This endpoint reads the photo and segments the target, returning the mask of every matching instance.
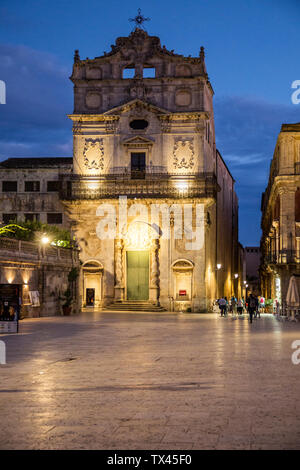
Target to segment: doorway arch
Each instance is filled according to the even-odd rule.
[[[83,306],[90,307],[99,307],[102,305],[103,293],[103,267],[102,263],[97,260],[89,260],[84,263],[82,267],[83,275]]]
[[[174,310],[179,311],[186,310],[192,306],[193,288],[193,274],[194,264],[190,260],[184,259],[179,259],[175,261],[171,264],[172,272],[172,277],[174,306]]]

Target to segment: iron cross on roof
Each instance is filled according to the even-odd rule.
[[[139,7],[137,16],[134,18],[130,18],[129,21],[131,22],[135,22],[136,27],[139,27],[144,28],[143,23],[150,20],[150,18],[146,17],[145,17],[141,14],[141,10]]]

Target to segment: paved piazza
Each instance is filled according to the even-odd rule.
[[[250,325],[246,319],[221,318],[215,314],[107,313],[84,313],[75,317],[60,317],[24,320],[20,324],[20,333],[16,335],[0,335],[7,347],[7,365],[1,365],[0,402],[1,416],[0,449],[260,449],[300,449],[300,365],[293,365],[291,359],[291,343],[300,337],[300,324],[282,323],[267,314]]]

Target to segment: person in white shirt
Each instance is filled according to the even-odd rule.
[[[219,305],[221,312],[221,316],[226,316],[226,301],[223,297],[219,299]]]

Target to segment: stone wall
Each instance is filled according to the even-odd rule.
[[[74,267],[79,269],[79,260],[78,251],[74,249],[59,248],[52,246],[43,247],[39,244],[6,238],[0,238],[0,291],[2,286],[11,285],[18,286],[22,302],[21,315],[25,317],[33,317],[59,315],[62,313],[61,307],[62,303],[61,297],[69,285],[68,280],[69,271]],[[74,294],[73,313],[78,312],[78,280],[72,285]],[[29,297],[29,291],[38,291],[39,295],[40,306],[32,306]]]

